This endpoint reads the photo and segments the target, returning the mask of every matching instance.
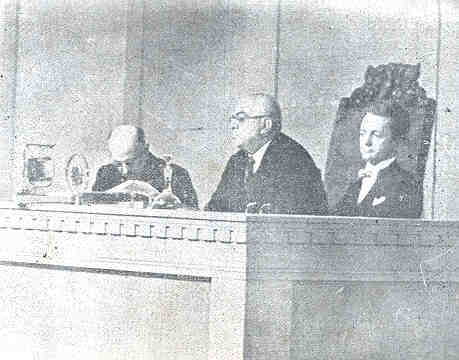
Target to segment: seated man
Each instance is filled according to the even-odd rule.
[[[263,94],[254,94],[240,101],[230,119],[233,139],[240,150],[232,156],[227,164],[217,188],[205,209],[211,211],[244,212],[265,212],[291,214],[306,214],[323,215],[327,213],[327,205],[325,192],[320,173],[307,151],[298,143],[281,132],[281,113],[279,105],[271,96]]]
[[[159,191],[162,191],[166,186],[164,177],[165,161],[156,157],[149,152],[143,129],[129,125],[122,125],[117,127],[113,130],[109,139],[109,148],[113,162],[100,168],[97,173],[96,180],[92,188],[93,191],[106,191],[122,183],[127,180],[139,180],[149,183]],[[198,204],[197,197],[188,172],[184,169],[172,163],[172,191],[180,200],[184,206],[191,208],[198,208]]]
[[[419,218],[422,211],[422,187],[412,174],[400,168],[396,160],[397,154],[397,149],[400,139],[407,134],[409,128],[408,115],[402,108],[389,102],[379,102],[368,106],[360,127],[360,148],[362,160],[366,163],[365,168],[359,171],[358,180],[349,186],[344,196],[337,205],[334,215],[349,216],[378,217],[405,218]]]

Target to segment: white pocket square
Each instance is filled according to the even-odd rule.
[[[381,196],[383,197],[375,198],[374,199],[372,203],[373,206],[376,206],[382,203],[386,200],[386,197],[385,196]]]

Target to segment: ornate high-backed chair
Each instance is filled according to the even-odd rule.
[[[427,97],[424,89],[419,86],[420,65],[390,63],[374,67],[369,65],[366,71],[364,85],[354,90],[349,98],[342,98],[339,105],[328,151],[325,175],[325,184],[328,196],[330,208],[334,207],[344,194],[349,184],[357,179],[357,172],[362,166],[359,147],[359,129],[364,107],[371,102],[376,100],[389,99],[396,102],[405,108],[409,112],[410,129],[407,137],[403,139],[398,151],[398,160],[402,167],[418,176],[421,181],[423,180],[436,108],[436,101]]]

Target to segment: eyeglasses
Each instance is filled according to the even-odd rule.
[[[235,121],[242,122],[248,119],[257,119],[266,117],[271,116],[271,113],[264,114],[260,115],[250,116],[246,113],[244,112],[239,112],[239,113],[231,115],[229,120],[231,122]]]

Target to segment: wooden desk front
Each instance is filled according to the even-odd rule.
[[[39,359],[276,359],[457,359],[459,355],[459,318],[457,312],[459,301],[456,245],[459,223],[409,220],[355,219],[347,218],[230,214],[182,211],[131,210],[111,208],[66,206],[25,210],[3,205],[0,209],[0,257],[2,286],[0,292],[0,351],[12,358]]]

